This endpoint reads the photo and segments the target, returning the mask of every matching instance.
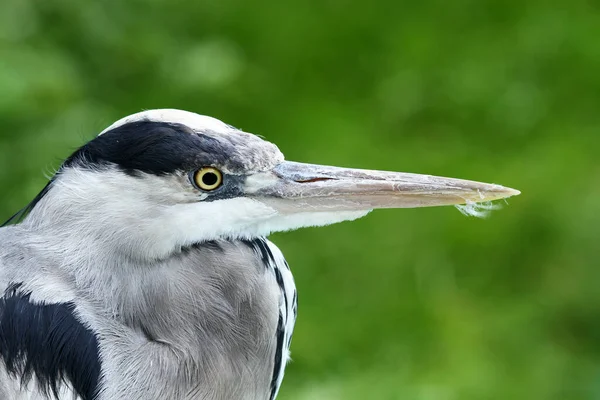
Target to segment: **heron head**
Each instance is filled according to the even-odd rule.
[[[111,237],[129,252],[142,251],[150,257],[162,257],[177,249],[196,243],[219,239],[249,238],[309,226],[319,226],[359,218],[375,208],[398,208],[436,206],[495,200],[519,194],[516,190],[493,184],[416,174],[363,170],[308,164],[286,161],[277,146],[251,134],[243,132],[216,119],[180,110],[152,110],[131,115],[116,122],[69,157],[31,211],[30,223],[47,226],[49,222],[78,227],[72,231],[75,235],[90,229],[98,238]]]

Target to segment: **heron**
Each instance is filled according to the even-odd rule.
[[[161,400],[275,400],[282,382],[297,312],[297,294],[291,271],[280,250],[266,238],[270,233],[314,226],[322,226],[363,217],[373,209],[452,205],[501,199],[520,194],[517,190],[494,184],[416,174],[335,167],[286,161],[276,145],[211,117],[174,109],[143,111],[118,120],[67,158],[40,193],[23,209],[13,216],[0,230],[0,399]]]

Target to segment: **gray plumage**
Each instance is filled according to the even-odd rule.
[[[280,251],[265,238],[270,232],[322,225],[359,218],[373,208],[454,204],[483,196],[487,199],[506,197],[516,192],[496,185],[409,174],[362,171],[285,162],[276,146],[214,119],[176,110],[155,110],[133,115],[114,124],[68,159],[44,191],[11,224],[0,229],[0,292],[5,293],[0,303],[0,399],[112,399],[235,400],[275,399],[281,383],[296,315],[297,297],[291,273]],[[208,166],[223,176],[216,189],[204,189],[195,174]]]
[[[36,302],[76,302],[78,315],[100,338],[104,382],[115,382],[105,386],[101,399],[121,399],[125,392],[128,399],[266,399],[269,395],[275,352],[273,337],[277,324],[279,289],[271,273],[265,269],[258,255],[249,247],[239,242],[221,241],[181,251],[166,259],[147,263],[121,258],[110,245],[96,247],[85,244],[86,254],[76,260],[65,260],[64,255],[82,246],[79,240],[64,240],[65,236],[34,232],[28,224],[1,229],[0,239],[9,252],[3,251],[2,285],[6,287],[9,282],[24,282],[22,290],[31,291]],[[21,254],[28,254],[27,259],[21,259]],[[14,394],[4,398],[15,398]]]

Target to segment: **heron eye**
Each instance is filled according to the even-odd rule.
[[[221,186],[223,181],[222,174],[218,169],[211,167],[203,167],[194,173],[194,181],[197,186],[201,189],[207,191],[211,191],[216,189]]]

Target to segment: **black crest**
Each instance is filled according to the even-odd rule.
[[[194,132],[183,124],[147,121],[137,121],[128,123],[110,130],[99,136],[82,147],[66,160],[62,167],[74,166],[96,168],[106,165],[114,165],[126,172],[134,175],[138,172],[160,175],[181,171],[186,171],[203,164],[208,165],[222,163],[224,152],[222,148],[222,143],[215,138]]]

